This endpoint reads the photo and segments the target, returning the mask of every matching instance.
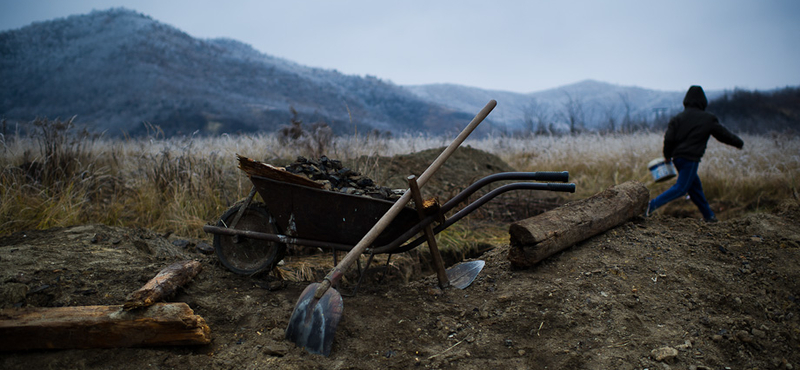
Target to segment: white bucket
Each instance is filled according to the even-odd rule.
[[[648,168],[655,182],[660,182],[668,180],[677,176],[677,171],[672,163],[665,163],[664,158],[659,158],[653,160],[648,163]]]

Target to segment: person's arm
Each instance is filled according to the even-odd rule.
[[[669,122],[667,130],[664,137],[663,154],[666,163],[671,163],[672,154],[674,149],[677,144],[675,136],[676,130],[677,121],[673,118]]]
[[[739,149],[742,149],[744,144],[743,140],[739,137],[731,132],[715,119],[714,125],[711,131],[711,135],[717,140],[725,144],[733,146]]]

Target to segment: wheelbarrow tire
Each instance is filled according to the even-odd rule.
[[[234,273],[245,275],[253,275],[271,270],[285,257],[287,246],[282,243],[237,236],[214,234],[214,245],[217,256],[221,264]],[[278,234],[278,229],[272,218],[263,204],[254,202],[249,205],[235,227],[237,229],[274,234]],[[229,227],[243,203],[237,203],[226,211],[216,225],[220,227]]]

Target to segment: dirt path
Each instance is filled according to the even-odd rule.
[[[282,283],[266,277],[246,277],[230,273],[217,263],[215,257],[197,253],[194,241],[156,235],[148,230],[124,229],[95,225],[14,234],[0,239],[0,291],[3,307],[118,304],[170,262],[187,257],[203,262],[203,271],[172,300],[186,302],[210,324],[214,340],[204,347],[42,351],[0,354],[1,369],[126,369],[161,368],[188,369],[252,369],[276,366],[285,369],[457,368],[462,369],[514,368],[523,369],[724,369],[789,369],[800,365],[800,314],[797,300],[800,293],[800,210],[791,200],[775,214],[757,214],[709,225],[693,219],[662,216],[635,220],[582,243],[528,270],[513,271],[506,260],[507,246],[499,246],[482,257],[488,264],[468,290],[438,290],[432,274],[406,283],[396,279],[382,285],[370,283],[355,297],[344,297],[345,308],[330,358],[312,355],[283,340],[283,332],[296,299],[307,283]],[[670,356],[657,362],[659,348]]]

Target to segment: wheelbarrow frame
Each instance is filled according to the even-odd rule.
[[[369,229],[394,203],[385,200],[324,190],[254,175],[250,175],[251,181],[265,203],[267,212],[271,215],[281,233],[268,233],[223,226],[206,225],[202,228],[207,233],[256,239],[278,243],[345,251],[350,251],[358,241]],[[427,226],[439,221],[433,232],[437,234],[497,196],[512,190],[537,190],[567,192],[575,192],[575,184],[564,184],[570,179],[567,171],[557,172],[543,171],[539,172],[506,172],[489,175],[473,183],[448,201],[432,214],[421,220],[414,208],[406,207],[367,251],[371,254],[399,253],[411,250],[425,241],[423,236],[406,243]],[[547,181],[543,182],[519,182],[502,185],[490,191],[478,199],[468,204],[449,218],[443,216],[481,189],[496,181]],[[248,204],[255,192],[251,192],[244,206]]]

